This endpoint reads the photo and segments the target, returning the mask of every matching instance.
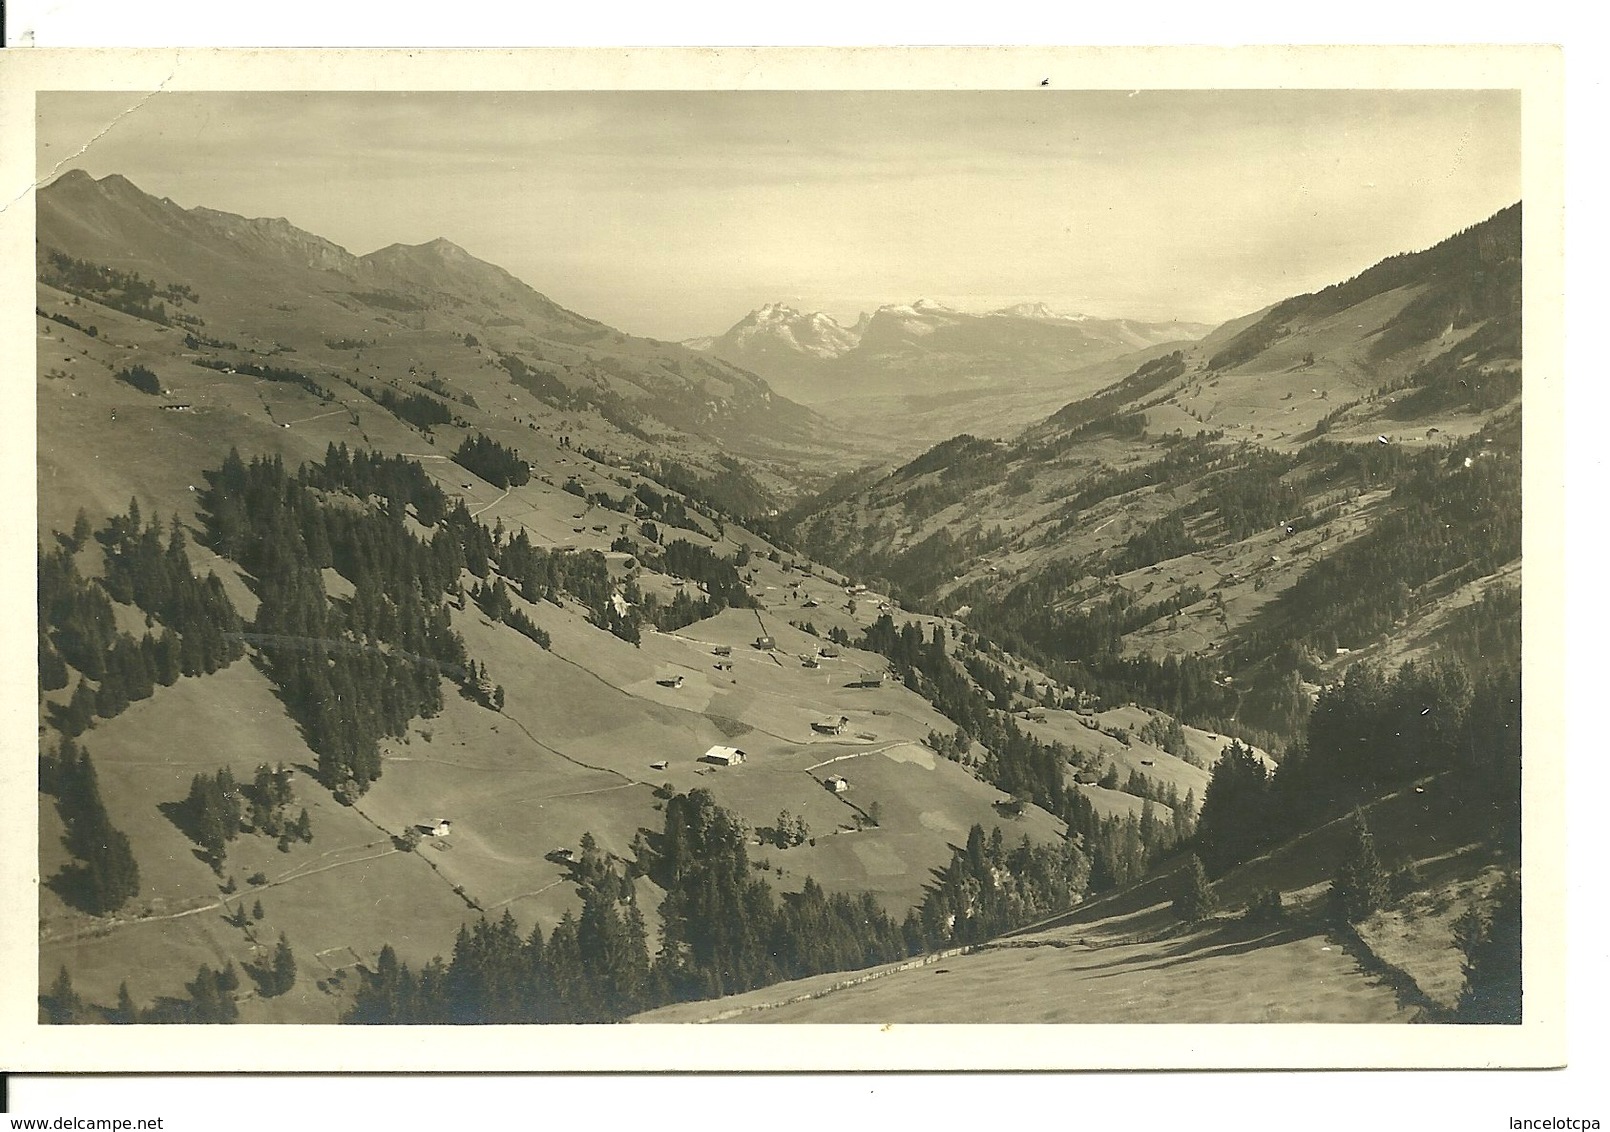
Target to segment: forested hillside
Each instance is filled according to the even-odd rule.
[[[877,480],[845,485],[788,511],[785,528],[809,552],[885,587],[913,608],[958,616],[983,635],[1106,703],[1137,698],[1206,726],[1282,747],[1298,735],[1314,693],[1369,650],[1391,655],[1393,639],[1433,638],[1468,663],[1487,668],[1519,657],[1513,612],[1502,593],[1517,581],[1520,547],[1519,205],[1430,249],[1389,259],[1345,283],[1279,304],[1237,333],[1147,361],[1127,377],[1006,441],[956,436]]]

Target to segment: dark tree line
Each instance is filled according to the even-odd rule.
[[[982,942],[1001,933],[1070,908],[1084,895],[1092,873],[1092,864],[1074,836],[1059,843],[1033,846],[1026,835],[1015,848],[1008,849],[999,826],[986,835],[979,824],[971,827],[965,847],[953,849],[951,860],[926,894],[914,924],[908,919],[905,930],[911,952]]]
[[[252,632],[267,671],[319,759],[320,778],[343,798],[362,793],[380,772],[379,738],[403,734],[412,718],[433,716],[441,707],[440,677],[470,680],[462,640],[452,629],[443,596],[464,565],[463,548],[441,527],[427,544],[411,533],[404,522],[410,502],[421,501],[415,513],[441,511],[445,498],[408,462],[334,450],[327,464],[288,475],[277,457],[245,463],[232,451],[205,494],[208,529],[215,546],[248,569],[260,601]],[[323,569],[335,569],[354,586],[351,598],[333,603],[324,591]],[[370,504],[356,508],[340,500],[343,495]]]
[[[52,551],[39,550],[39,676],[41,692],[63,689],[72,681],[68,664],[82,675],[67,703],[50,707],[50,720],[66,737],[78,736],[98,717],[109,718],[152,694],[156,685],[170,686],[181,676],[213,672],[242,655],[241,624],[216,575],[200,579],[190,571],[182,531],[175,522],[165,543],[157,523],[141,528],[137,503],[131,501],[129,514],[114,517],[98,535],[105,549],[105,577],[97,582],[78,574],[75,553],[88,538],[89,522],[82,512],[73,532]],[[163,630],[138,637],[117,630],[112,601],[132,602],[146,613],[148,624],[160,619]]]
[[[426,432],[434,427],[452,423],[454,416],[452,409],[435,398],[423,393],[411,393],[399,398],[391,389],[382,388],[370,395],[377,403],[400,419]]]
[[[524,485],[531,480],[531,466],[515,452],[477,432],[473,437],[466,437],[452,457],[455,462],[501,489]]]
[[[163,392],[160,380],[154,372],[142,365],[135,365],[120,370],[115,374],[115,378],[141,392],[151,395],[159,395]]]
[[[1335,817],[1389,789],[1441,772],[1457,771],[1445,787],[1490,817],[1494,841],[1504,852],[1518,852],[1520,828],[1520,675],[1518,667],[1472,679],[1460,663],[1446,661],[1427,664],[1407,663],[1389,676],[1366,664],[1353,667],[1341,681],[1322,692],[1309,715],[1304,741],[1294,745],[1273,775],[1242,745],[1233,742],[1213,769],[1193,845],[1211,871],[1218,874],[1315,821]]]
[[[536,625],[524,611],[513,604],[506,584],[500,576],[489,585],[482,583],[471,584],[470,595],[480,609],[489,616],[510,626],[545,649],[551,648],[551,636],[547,631]]]
[[[669,798],[662,832],[638,839],[625,876],[585,838],[573,876],[584,898],[580,917],[568,912],[550,933],[538,926],[523,939],[511,915],[461,928],[451,960],[434,959],[416,972],[385,947],[345,1021],[365,1024],[606,1022],[669,1002],[715,997],[822,972],[862,968],[919,953],[927,948],[972,942],[1070,906],[1083,891],[1086,867],[1075,845],[1005,847],[999,830],[988,836],[977,826],[918,908],[896,924],[871,895],[830,894],[809,878],[799,893],[777,894],[748,859],[749,830],[702,789]],[[664,944],[653,959],[629,876],[650,876],[667,894],[660,908]]]
[[[1111,572],[1121,574],[1194,552],[1199,544],[1187,529],[1182,512],[1175,511],[1157,520],[1131,537],[1111,562]]]
[[[228,766],[211,775],[195,774],[187,798],[171,807],[174,822],[201,847],[214,872],[221,872],[228,845],[244,832],[255,832],[277,839],[280,850],[287,852],[292,841],[312,842],[311,817],[304,806],[297,818],[290,818],[287,812],[292,800],[288,772],[282,765],[275,770],[260,764],[251,784],[239,785]]]
[[[140,888],[140,874],[127,837],[113,826],[102,799],[95,769],[87,750],[78,746],[71,738],[64,738],[55,756],[40,756],[40,789],[56,798],[57,808],[65,827],[64,844],[75,860],[50,881],[52,887],[71,905],[98,916],[112,914],[136,895]]]
[[[131,499],[129,513],[113,517],[97,536],[105,551],[105,566],[102,585],[114,600],[133,604],[178,634],[179,669],[183,675],[202,675],[216,670],[243,656],[242,622],[214,572],[201,579],[190,570],[186,535],[176,516],[169,526],[166,539],[155,518],[142,530],[137,502]]]
[[[1139,813],[1099,815],[1088,798],[1078,790],[1070,790],[1062,816],[1068,825],[1068,837],[1080,845],[1089,861],[1089,890],[1093,895],[1113,891],[1143,879],[1179,845],[1188,840],[1195,828],[1195,801],[1191,792],[1161,816],[1154,801],[1146,798]]]
[[[640,556],[644,566],[701,585],[703,592],[696,595],[680,588],[669,603],[663,603],[654,595],[643,595],[634,586],[625,596],[637,607],[640,617],[664,631],[672,631],[714,615],[729,607],[746,608],[755,605],[732,560],[681,538],[667,544],[662,552],[646,552]]]
[[[1069,839],[1083,847],[1091,891],[1108,891],[1144,877],[1153,865],[1194,830],[1194,798],[1179,799],[1176,791],[1169,814],[1159,816],[1151,798],[1146,800],[1139,815],[1099,817],[1088,799],[1067,784],[1068,767],[1075,754],[1059,743],[1045,744],[1024,733],[1006,711],[1011,705],[1011,688],[1001,670],[973,655],[959,668],[947,654],[942,629],[926,641],[915,623],[896,629],[886,614],[870,627],[861,646],[884,654],[906,682],[961,728],[961,737],[984,746],[975,771],[984,780],[1019,799],[1033,802],[1067,822]]]
[[[145,320],[168,326],[171,321],[165,302],[179,303],[199,301],[196,293],[186,285],[173,283],[161,284],[143,277],[137,272],[128,272],[78,259],[52,249],[40,266],[40,281],[46,284]]]
[[[478,603],[542,645],[547,635],[511,605],[510,589],[529,601],[576,599],[586,606],[594,624],[635,642],[638,633],[635,610],[619,611],[607,563],[598,552],[551,552],[532,545],[525,531],[489,530],[470,515],[462,500],[449,501],[414,461],[331,445],[323,463],[288,472],[277,457],[245,463],[233,450],[203,496],[209,538],[216,549],[242,564],[261,601],[251,632],[266,669],[319,759],[319,777],[343,798],[360,795],[381,771],[378,743],[382,737],[402,735],[413,718],[433,716],[441,707],[440,679],[449,677],[472,699],[495,708],[501,699],[482,665],[471,661],[450,622],[447,595],[459,593],[462,570],[476,578],[470,589]],[[324,590],[325,569],[332,569],[353,585],[352,597],[335,601]],[[430,533],[416,536],[405,521],[410,515]]]
[[[1463,1023],[1519,1025],[1523,1018],[1521,910],[1521,877],[1513,871],[1503,879],[1486,914],[1473,909],[1456,924],[1456,943],[1464,957],[1462,967],[1466,982],[1456,1009],[1456,1020]]]
[[[330,402],[335,398],[326,388],[304,372],[290,368],[240,361],[233,362],[214,358],[199,358],[191,363],[199,367],[258,377],[268,381],[295,385],[323,401]],[[233,348],[235,344],[208,340],[204,344],[219,348]]]
[[[704,533],[704,528],[684,499],[674,494],[663,492],[650,483],[638,483],[633,489],[633,493],[650,518],[674,527]]]
[[[1074,495],[1062,502],[1056,513],[1058,519],[1057,534],[1074,529],[1085,517],[1084,513],[1101,502],[1141,489],[1169,490],[1189,481],[1207,468],[1226,458],[1222,431],[1199,431],[1192,437],[1161,437],[1164,453],[1158,460],[1122,468],[1104,470],[1090,478]],[[1036,448],[1025,450],[1025,454],[1044,459],[1047,455]]]
[[[736,459],[723,455],[717,455],[717,470],[706,476],[669,458],[661,457],[651,465],[646,460],[634,465],[657,481],[716,514],[722,514],[745,520],[766,515],[777,501],[750,476]]]
[[[890,615],[884,614],[868,628],[860,647],[883,654],[908,686],[923,695],[943,714],[986,748],[979,775],[1001,790],[1036,803],[1053,814],[1062,814],[1066,791],[1065,774],[1071,752],[1057,744],[1045,744],[1024,733],[1002,708],[1011,705],[1008,694],[1005,703],[991,701],[1005,692],[1003,685],[986,697],[969,674],[948,656],[944,630],[937,625],[931,638],[925,640],[918,624],[908,622],[897,630]]]
[[[1186,367],[1183,351],[1174,352],[1148,361],[1120,381],[1084,399],[1065,406],[1052,416],[1047,422],[1073,431],[1091,422],[1110,417],[1120,406],[1136,401],[1183,375]]]
[[[1363,535],[1328,553],[1264,608],[1240,633],[1235,650],[1241,665],[1258,663],[1297,639],[1326,656],[1338,646],[1355,647],[1380,635],[1428,601],[1472,580],[1492,574],[1521,555],[1521,461],[1507,456],[1484,456],[1477,445],[1466,443],[1447,450],[1421,452],[1399,472],[1390,510]]]
[[[187,350],[198,350],[204,348],[209,348],[225,350],[240,350],[239,344],[232,341],[218,339],[202,334],[187,332],[183,340]]]
[[[36,315],[69,327],[86,334],[90,337],[98,337],[99,333],[98,327],[94,325],[86,327],[71,317],[60,313],[48,313],[36,306]]]
[[[1520,325],[1518,319],[1500,319],[1483,325],[1466,339],[1416,369],[1404,382],[1411,390],[1392,405],[1388,415],[1397,420],[1415,420],[1438,411],[1461,410],[1477,412],[1497,410],[1520,395],[1522,386]]]

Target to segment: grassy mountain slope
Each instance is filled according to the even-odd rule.
[[[1370,648],[1378,656],[1509,654],[1518,612],[1518,442],[1506,308],[1456,271],[1508,245],[1477,237],[1348,292],[1288,309],[1248,347],[1279,306],[1180,349],[1157,349],[1009,443],[958,436],[888,474],[854,473],[780,520],[766,513],[801,484],[868,456],[749,374],[677,346],[631,338],[560,307],[445,241],[355,256],[279,221],[254,221],[150,199],[125,181],[68,175],[42,194],[38,335],[39,539],[51,596],[40,646],[42,772],[72,736],[94,756],[106,821],[130,842],[141,882],[112,913],[94,914],[72,882],[85,800],[41,792],[41,989],[65,966],[89,1002],[180,1000],[198,966],[256,969],[282,933],[295,944],[299,975],[283,995],[251,982],[234,993],[242,1021],[337,1021],[387,944],[414,969],[454,952],[461,924],[508,914],[521,933],[586,913],[592,887],[566,849],[618,866],[655,942],[667,890],[643,864],[674,797],[702,791],[739,821],[753,874],[784,901],[818,884],[900,917],[920,905],[932,922],[899,929],[946,939],[1009,922],[971,899],[980,874],[1046,845],[1070,854],[1072,894],[1118,891],[1076,912],[1086,931],[1152,932],[1161,881],[1133,882],[1189,829],[1231,728],[1285,738],[1314,690]],[[1248,1008],[1259,1017],[1400,1018],[1411,1013],[1303,932],[1261,951],[1288,994]],[[1238,1018],[1247,938],[1213,935],[1122,943],[1133,962],[1175,972],[1156,1008]],[[306,807],[313,840],[248,831],[213,853],[185,791],[221,768],[245,784],[264,762],[291,768],[287,817]],[[190,609],[138,554],[143,530],[167,570],[214,576],[235,612],[221,656],[155,678]],[[1308,436],[1242,444],[1228,432],[1157,431],[1153,416],[1264,412],[1309,381]],[[1021,958],[991,970],[1001,1009],[1032,1017]],[[1324,964],[1343,991],[1299,1008],[1303,964]],[[1290,892],[1314,885],[1277,849],[1267,878]],[[1417,930],[1401,908],[1376,934],[1412,954]],[[700,757],[713,745],[742,747],[744,764],[718,767]],[[1382,382],[1339,416],[1328,392]],[[1204,970],[1233,989],[1188,1001]],[[1455,324],[1416,338],[1430,310]],[[1463,900],[1486,881],[1460,870]],[[1450,907],[1420,917],[1445,933]]]
[[[885,476],[799,504],[786,517],[802,546],[850,570],[881,580],[910,604],[956,614],[1015,651],[1074,665],[1064,678],[1122,696],[1139,695],[1197,719],[1289,734],[1304,710],[1304,688],[1326,682],[1368,648],[1389,656],[1389,638],[1484,635],[1491,641],[1501,595],[1519,560],[1519,205],[1426,251],[1395,257],[1338,286],[1285,302],[1221,328],[1197,343],[1151,357],[1108,386],[1067,405],[1007,441],[963,435],[944,442]],[[1130,660],[1199,657],[1202,671],[1193,680],[1139,678]]]
[[[951,1021],[1075,1023],[1438,1022],[1457,1004],[1462,981],[1454,924],[1461,913],[1490,904],[1503,862],[1486,842],[1482,818],[1457,801],[1440,778],[1385,796],[1367,810],[1384,861],[1394,868],[1413,866],[1418,890],[1391,909],[1376,913],[1351,935],[1333,928],[1325,907],[1331,873],[1345,852],[1347,819],[1331,821],[1231,871],[1215,884],[1222,912],[1202,924],[1186,927],[1169,909],[1179,883],[1173,869],[1036,927],[1004,937],[969,953],[945,955],[852,977],[819,976],[709,1003],[679,1004],[642,1015],[643,1022],[836,1023],[874,1018],[905,1023]],[[1276,923],[1242,921],[1245,904],[1262,891],[1281,891],[1286,915]]]
[[[135,896],[111,915],[90,915],[59,885],[41,894],[42,988],[66,965],[84,999],[109,1007],[123,982],[140,1005],[181,998],[198,965],[245,967],[268,956],[282,931],[294,944],[300,974],[290,994],[239,992],[241,1020],[335,1022],[383,944],[414,965],[451,951],[460,924],[509,911],[526,931],[581,909],[573,866],[552,854],[590,834],[604,855],[628,861],[639,830],[658,828],[665,789],[704,788],[754,830],[775,825],[783,809],[809,824],[804,844],[753,850],[778,892],[797,892],[810,876],[830,891],[869,894],[897,918],[913,905],[972,825],[1002,823],[1007,794],[923,744],[949,723],[921,696],[899,684],[860,686],[885,660],[850,646],[815,660],[830,627],[861,633],[878,613],[875,598],[848,612],[839,576],[784,558],[733,514],[762,508],[797,452],[781,441],[750,462],[710,456],[712,431],[639,440],[598,406],[677,403],[668,375],[683,365],[688,396],[727,397],[711,411],[726,422],[798,413],[749,376],[676,347],[630,339],[550,304],[520,283],[444,244],[356,257],[276,222],[254,222],[152,200],[118,179],[67,178],[42,195],[38,337],[39,539],[47,552],[69,539],[80,511],[93,531],[134,504],[149,521],[184,532],[189,570],[214,575],[246,625],[246,656],[208,675],[186,675],[90,722],[77,741],[93,755],[110,824],[127,835],[142,876]],[[533,627],[527,634],[448,593],[446,623],[504,698],[495,710],[444,681],[441,709],[380,740],[381,777],[349,806],[333,798],[306,709],[273,673],[285,643],[257,624],[266,585],[215,537],[220,469],[231,449],[296,468],[325,462],[331,445],[405,457],[474,522],[568,560],[599,562],[606,604],[708,598],[712,583],[666,560],[675,540],[745,566],[752,609],[734,608],[659,632],[643,620],[637,648],[600,625],[599,598],[561,589],[548,600],[508,599]],[[195,775],[227,770],[242,783],[263,763],[294,769],[292,812],[308,808],[312,843],[243,833],[214,872],[178,810]],[[517,452],[530,478],[505,486],[452,459],[461,441],[479,435]],[[73,693],[107,683],[67,663],[63,685],[41,691],[41,752],[57,750]],[[596,392],[585,406],[505,358],[567,356]],[[71,866],[58,799],[41,794],[41,870],[48,882]],[[338,562],[321,573],[331,611],[363,605],[354,562]],[[90,536],[71,557],[93,593],[106,588],[112,553]],[[169,626],[118,599],[107,610],[117,630],[160,637]],[[1034,807],[1010,817],[1015,834],[1057,843],[1062,823]],[[739,744],[752,756],[745,766],[719,770],[698,760],[716,744]],[[375,513],[380,503],[329,489],[324,502],[336,512]],[[454,832],[407,849],[398,839],[445,816]],[[410,509],[401,529],[422,541],[440,529]],[[652,930],[659,896],[640,877],[640,897]],[[846,717],[842,734],[821,734],[812,723]],[[155,394],[130,383],[140,370],[153,375]],[[834,772],[850,780],[843,794],[823,786]],[[779,651],[749,647],[764,632]],[[645,413],[624,424],[660,429]]]
[[[650,446],[708,458],[712,443],[759,460],[799,464],[845,445],[843,429],[830,429],[810,412],[779,397],[754,375],[678,345],[633,337],[562,308],[510,274],[441,239],[415,247],[394,245],[360,257],[282,220],[246,218],[149,197],[119,175],[97,180],[75,170],[52,183],[39,195],[38,244],[41,279],[82,301],[105,300],[131,310],[128,276],[175,290],[145,300],[162,306],[160,321],[201,341],[200,352],[233,361],[255,355],[298,368],[323,384],[435,380],[455,402],[467,397],[487,410],[533,429],[566,430],[573,440],[625,452]]]

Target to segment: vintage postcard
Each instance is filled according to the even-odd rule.
[[[11,509],[5,670],[4,1064],[34,1071],[848,1070],[1554,1066],[1564,1063],[1562,68],[1555,48],[1414,48],[381,51],[32,51],[0,57],[0,192]]]

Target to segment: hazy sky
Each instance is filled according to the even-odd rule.
[[[561,304],[629,331],[673,339],[722,331],[755,306],[779,300],[851,320],[859,310],[920,297],[978,310],[1034,299],[1071,313],[1217,322],[1352,275],[1388,254],[1424,247],[1520,198],[1519,97],[1512,92],[1414,91],[1028,92],[545,92],[496,94],[282,93],[40,94],[39,175],[82,167],[98,177],[118,171],[152,194],[252,216],[279,216],[361,254],[393,242],[418,243],[442,236],[509,270]]]

